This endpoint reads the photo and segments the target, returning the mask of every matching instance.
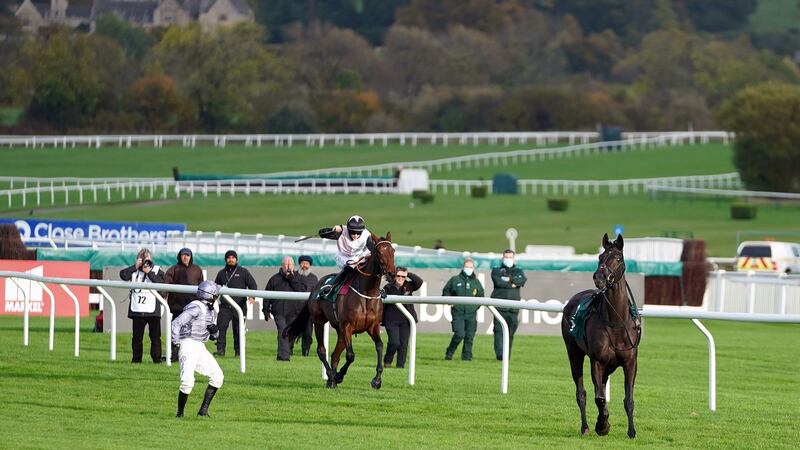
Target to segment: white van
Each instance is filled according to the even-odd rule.
[[[744,241],[739,246],[737,251],[736,270],[741,271],[769,271],[781,273],[789,273],[800,274],[800,244],[784,242],[770,241]]]

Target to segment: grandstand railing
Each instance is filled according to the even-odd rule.
[[[569,144],[586,143],[599,140],[599,132],[568,131],[564,132],[485,132],[463,133],[421,133],[417,132],[395,133],[329,134],[249,134],[215,135],[200,134],[184,135],[96,135],[74,136],[0,136],[0,146],[34,148],[75,148],[79,146],[97,148],[112,146],[127,148],[144,145],[160,148],[166,145],[194,148],[198,145],[211,145],[224,148],[228,145],[261,146],[267,145],[282,146],[303,145],[307,146],[382,145],[396,144],[415,146],[420,144],[443,145],[459,145],[500,144],[509,145],[513,143],[524,144],[534,142],[538,145],[554,144],[565,142]],[[665,141],[683,139],[704,143],[712,141],[729,142],[735,135],[726,131],[681,131],[677,132],[624,132],[625,141],[647,140],[656,136]]]
[[[750,313],[713,312],[694,309],[666,310],[645,307],[641,312],[642,317],[653,317],[679,319],[690,319],[707,338],[709,351],[709,407],[712,411],[716,410],[716,368],[715,345],[713,336],[698,320],[722,320],[775,323],[800,323],[800,314],[790,315]],[[501,324],[503,332],[503,349],[501,383],[501,393],[506,394],[508,390],[509,338],[507,324],[495,308],[499,307],[561,313],[564,305],[529,301],[524,302],[489,298],[450,297],[444,296],[399,296],[389,295],[385,303],[401,303],[486,306]],[[67,285],[145,289],[169,292],[194,293],[197,287],[163,284],[45,277],[19,272],[0,271],[0,277],[10,279],[16,284],[18,279],[25,279],[34,281],[40,284],[58,284],[69,293],[76,305],[75,354],[78,357],[79,335],[77,301],[68,289]],[[220,290],[223,296],[256,296],[269,299],[304,301],[309,297],[307,293],[236,289],[224,287]],[[414,385],[416,329],[413,319],[410,314],[405,314],[410,323],[412,336],[410,341],[412,346],[409,363],[409,383]],[[26,347],[29,342],[29,300],[26,295],[23,317],[23,343]],[[245,326],[240,326],[240,332],[242,337],[240,357],[242,373],[245,371]],[[167,319],[164,324],[167,329],[167,359],[169,364],[171,333],[169,329],[170,323],[169,310],[166,306]],[[51,340],[54,333],[53,318],[54,310],[51,306],[51,325],[50,332]],[[243,319],[242,310],[237,308],[240,324]],[[108,295],[107,300],[113,304],[114,300]],[[117,340],[112,337],[112,347]],[[112,350],[112,359],[116,353]],[[163,298],[158,298],[164,305]]]

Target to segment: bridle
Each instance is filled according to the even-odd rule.
[[[381,277],[387,273],[385,268],[379,263],[380,273],[376,274],[365,272],[362,268],[366,266],[368,262],[372,255],[365,257],[361,257],[354,265],[355,269],[362,275],[366,277]],[[380,245],[392,245],[391,241],[384,240],[377,243],[374,246],[376,253]]]
[[[609,258],[613,257],[616,252],[609,252],[609,256],[599,264],[598,270],[605,269],[606,272],[604,289],[599,291],[607,307],[618,317],[625,317],[618,312],[607,295],[608,291],[613,289],[623,277],[626,269],[624,258],[620,255],[621,264],[612,272],[609,272],[606,263]],[[631,347],[620,349],[616,348],[612,343],[612,348],[617,351],[627,351],[637,346],[633,341],[630,335],[630,330],[625,325],[626,322],[623,318],[623,322],[613,322],[606,320],[608,326],[614,328],[625,328],[626,336]],[[625,288],[628,293],[630,301],[635,305],[635,302],[631,288],[625,280]],[[626,310],[625,315],[629,314]]]

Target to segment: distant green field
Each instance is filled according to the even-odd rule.
[[[550,212],[546,206],[546,196],[491,196],[480,200],[467,196],[437,195],[431,204],[410,206],[411,197],[394,195],[255,195],[230,197],[227,193],[218,198],[213,194],[206,198],[199,196],[175,200],[30,210],[0,213],[4,217],[26,216],[55,218],[124,221],[153,221],[186,223],[190,230],[296,235],[309,235],[321,227],[343,222],[352,213],[364,215],[371,230],[378,233],[392,232],[395,241],[401,244],[431,247],[440,238],[448,249],[463,251],[500,251],[509,246],[504,232],[511,226],[519,231],[517,246],[521,251],[526,244],[548,244],[573,245],[580,252],[596,252],[603,233],[612,233],[616,224],[623,224],[625,237],[662,236],[665,231],[693,232],[694,238],[707,240],[709,254],[715,256],[734,256],[737,230],[796,231],[800,218],[800,206],[762,204],[754,221],[737,221],[730,219],[728,200],[693,200],[681,197],[652,200],[644,194],[624,196],[569,196],[569,209],[564,212]]]
[[[448,334],[422,334],[418,340],[416,385],[407,385],[407,370],[391,368],[383,373],[383,388],[375,392],[368,384],[374,373],[375,350],[366,336],[355,338],[356,360],[344,383],[335,390],[324,389],[317,358],[296,357],[286,364],[275,361],[275,332],[251,332],[248,336],[248,372],[240,374],[236,358],[221,359],[226,381],[211,406],[211,419],[195,417],[206,381],[199,376],[183,419],[174,419],[179,376],[177,366],[130,364],[129,334],[118,336],[118,362],[109,361],[109,336],[89,333],[89,321],[83,323],[80,358],[72,357],[71,319],[58,320],[54,353],[47,352],[47,319],[33,318],[29,348],[22,347],[22,318],[0,316],[0,374],[5,414],[0,439],[9,448],[304,448],[642,448],[793,448],[800,441],[797,374],[800,370],[795,344],[800,336],[799,326],[711,322],[706,323],[717,341],[717,412],[708,410],[708,357],[706,341],[688,320],[646,320],[635,393],[635,414],[638,436],[633,442],[627,438],[621,372],[613,375],[610,408],[611,433],[608,437],[579,436],[579,415],[561,337],[516,336],[510,366],[508,395],[500,394],[500,363],[493,359],[490,336],[477,336],[474,362],[443,361],[443,353],[449,339]],[[591,426],[597,410],[590,399],[587,408]]]
[[[759,0],[757,9],[750,17],[748,28],[752,31],[760,32],[771,31],[785,31],[791,28],[797,28],[800,23],[800,4],[795,0]]]
[[[385,148],[380,146],[332,147],[273,147],[251,148],[238,146],[224,148],[202,147],[191,149],[176,147],[158,149],[143,147],[130,149],[111,147],[96,149],[79,148],[71,149],[0,149],[0,175],[40,177],[172,177],[172,167],[179,167],[181,172],[198,174],[247,174],[382,164],[395,162],[422,161],[474,154],[536,148],[532,146],[435,146],[427,145],[415,147],[395,145]],[[727,173],[735,170],[731,161],[731,147],[721,144],[691,145],[650,149],[529,161],[525,159],[516,163],[503,163],[495,166],[431,172],[431,177],[441,179],[491,179],[496,173],[511,173],[519,178],[566,179],[615,179]]]

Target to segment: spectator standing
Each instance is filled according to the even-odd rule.
[[[216,285],[232,288],[258,290],[257,284],[251,273],[245,268],[238,265],[238,253],[233,250],[228,250],[225,254],[225,268],[219,271],[215,279]],[[220,333],[216,343],[217,350],[213,355],[224,357],[226,352],[226,336],[229,325],[232,321],[233,345],[236,357],[240,355],[240,332],[238,315],[233,306],[225,300],[220,300],[217,324]],[[246,315],[248,302],[252,304],[254,299],[250,297],[231,297]]]
[[[211,281],[203,281],[198,287],[196,293],[197,299],[189,303],[178,317],[171,323],[171,335],[173,342],[178,342],[180,358],[180,385],[176,417],[183,417],[185,405],[195,383],[194,371],[209,378],[209,382],[205,392],[203,401],[198,412],[198,416],[208,416],[208,409],[218,389],[222,386],[224,375],[218,363],[208,351],[204,343],[210,340],[215,340],[218,335],[218,329],[215,323],[216,315],[213,307],[219,296],[220,287]]]
[[[473,357],[473,343],[477,328],[477,312],[480,306],[476,305],[453,305],[451,309],[452,317],[452,327],[453,335],[445,353],[445,360],[451,360],[459,344],[463,341],[461,356],[462,361],[471,361]],[[461,272],[448,280],[443,289],[442,296],[476,297],[485,297],[484,288],[474,272],[474,261],[470,258],[466,258],[463,263]]]
[[[396,367],[403,368],[406,360],[410,329],[410,325],[407,318],[398,308],[404,308],[410,313],[416,322],[419,321],[413,304],[389,304],[384,308],[382,321],[387,332],[388,342],[386,353],[384,357],[384,367],[391,367],[395,353],[397,354]],[[395,282],[385,285],[384,290],[387,295],[410,295],[421,287],[423,280],[418,276],[408,271],[406,267],[396,266]]]
[[[277,330],[277,361],[289,361],[293,353],[294,342],[283,336],[283,332],[294,320],[304,307],[304,302],[289,300],[265,300],[262,309],[267,322],[271,313],[274,317]],[[298,276],[294,268],[294,259],[290,256],[285,256],[282,261],[282,265],[278,272],[269,279],[264,290],[273,291],[308,292],[307,288],[302,277]]]
[[[147,289],[130,289],[128,300],[129,300],[128,318],[132,319],[132,325],[133,331],[131,344],[132,350],[132,363],[141,363],[143,354],[143,344],[144,328],[148,327],[150,342],[150,355],[154,363],[161,363],[162,354],[161,331],[160,323],[161,317],[161,305],[154,293]],[[159,266],[154,265],[151,252],[144,247],[138,253],[134,265],[125,268],[120,271],[120,278],[124,281],[130,281],[140,283],[164,283],[164,273]]]
[[[515,266],[515,251],[508,249],[503,252],[502,266],[492,269],[491,275],[494,286],[491,298],[513,300],[521,301],[520,289],[527,281],[523,271]],[[519,324],[519,309],[511,308],[496,307],[499,314],[503,317],[507,324],[509,329],[509,357],[510,359],[511,349],[513,343],[513,339]],[[497,360],[502,360],[502,327],[499,321],[495,317],[493,330],[494,334],[494,348]]]
[[[296,274],[301,277],[301,282],[305,285],[308,292],[312,292],[318,281],[318,278],[316,274],[312,273],[311,268],[313,264],[313,257],[306,255],[301,255],[298,259],[299,268]],[[302,336],[302,356],[308,356],[313,342],[313,323],[310,317],[305,331]]]
[[[203,279],[203,273],[201,268],[193,263],[193,255],[191,250],[187,248],[182,248],[177,255],[177,263],[166,270],[165,278],[165,284],[187,285],[198,286]],[[194,300],[194,294],[176,293],[172,292],[167,294],[167,301],[174,321],[180,315],[186,305]],[[172,356],[172,360],[177,362],[177,348],[173,341]]]

